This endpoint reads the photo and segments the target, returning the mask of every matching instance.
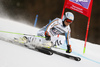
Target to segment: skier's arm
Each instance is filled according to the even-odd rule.
[[[67,48],[66,52],[69,53],[73,52],[72,51],[71,46],[69,43],[69,38],[70,32],[68,30],[68,33],[65,33],[66,41]]]
[[[45,30],[45,35],[47,35],[51,36],[49,33],[50,29],[59,24],[56,22],[60,19],[55,19],[50,23],[48,24]]]
[[[69,45],[69,30],[68,33],[65,33],[66,43],[66,45]]]

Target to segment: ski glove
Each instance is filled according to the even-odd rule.
[[[67,48],[66,53],[71,53],[72,52],[71,45],[67,45]]]
[[[51,37],[47,35],[45,35],[45,39],[47,40],[51,40]]]
[[[49,33],[47,32],[45,32],[45,39],[50,41],[51,40],[51,36],[47,34]]]

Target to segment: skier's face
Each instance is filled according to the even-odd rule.
[[[67,26],[72,23],[72,21],[68,19],[66,19],[65,21],[64,19],[64,24]]]

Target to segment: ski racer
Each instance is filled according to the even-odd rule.
[[[69,25],[73,22],[74,18],[74,17],[73,13],[69,12],[66,12],[63,17],[63,19],[57,18],[56,18],[52,21],[50,21],[52,22],[48,24],[42,28],[38,31],[37,36],[41,36],[45,37],[45,41],[51,41],[51,37],[56,36],[54,35],[59,35],[64,33],[65,35],[66,40],[66,44],[67,50],[66,51],[67,53],[71,53],[72,52],[71,45],[69,43],[70,34],[71,30]]]

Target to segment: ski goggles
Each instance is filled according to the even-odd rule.
[[[68,19],[66,19],[64,20],[68,23],[72,23],[72,20]]]

